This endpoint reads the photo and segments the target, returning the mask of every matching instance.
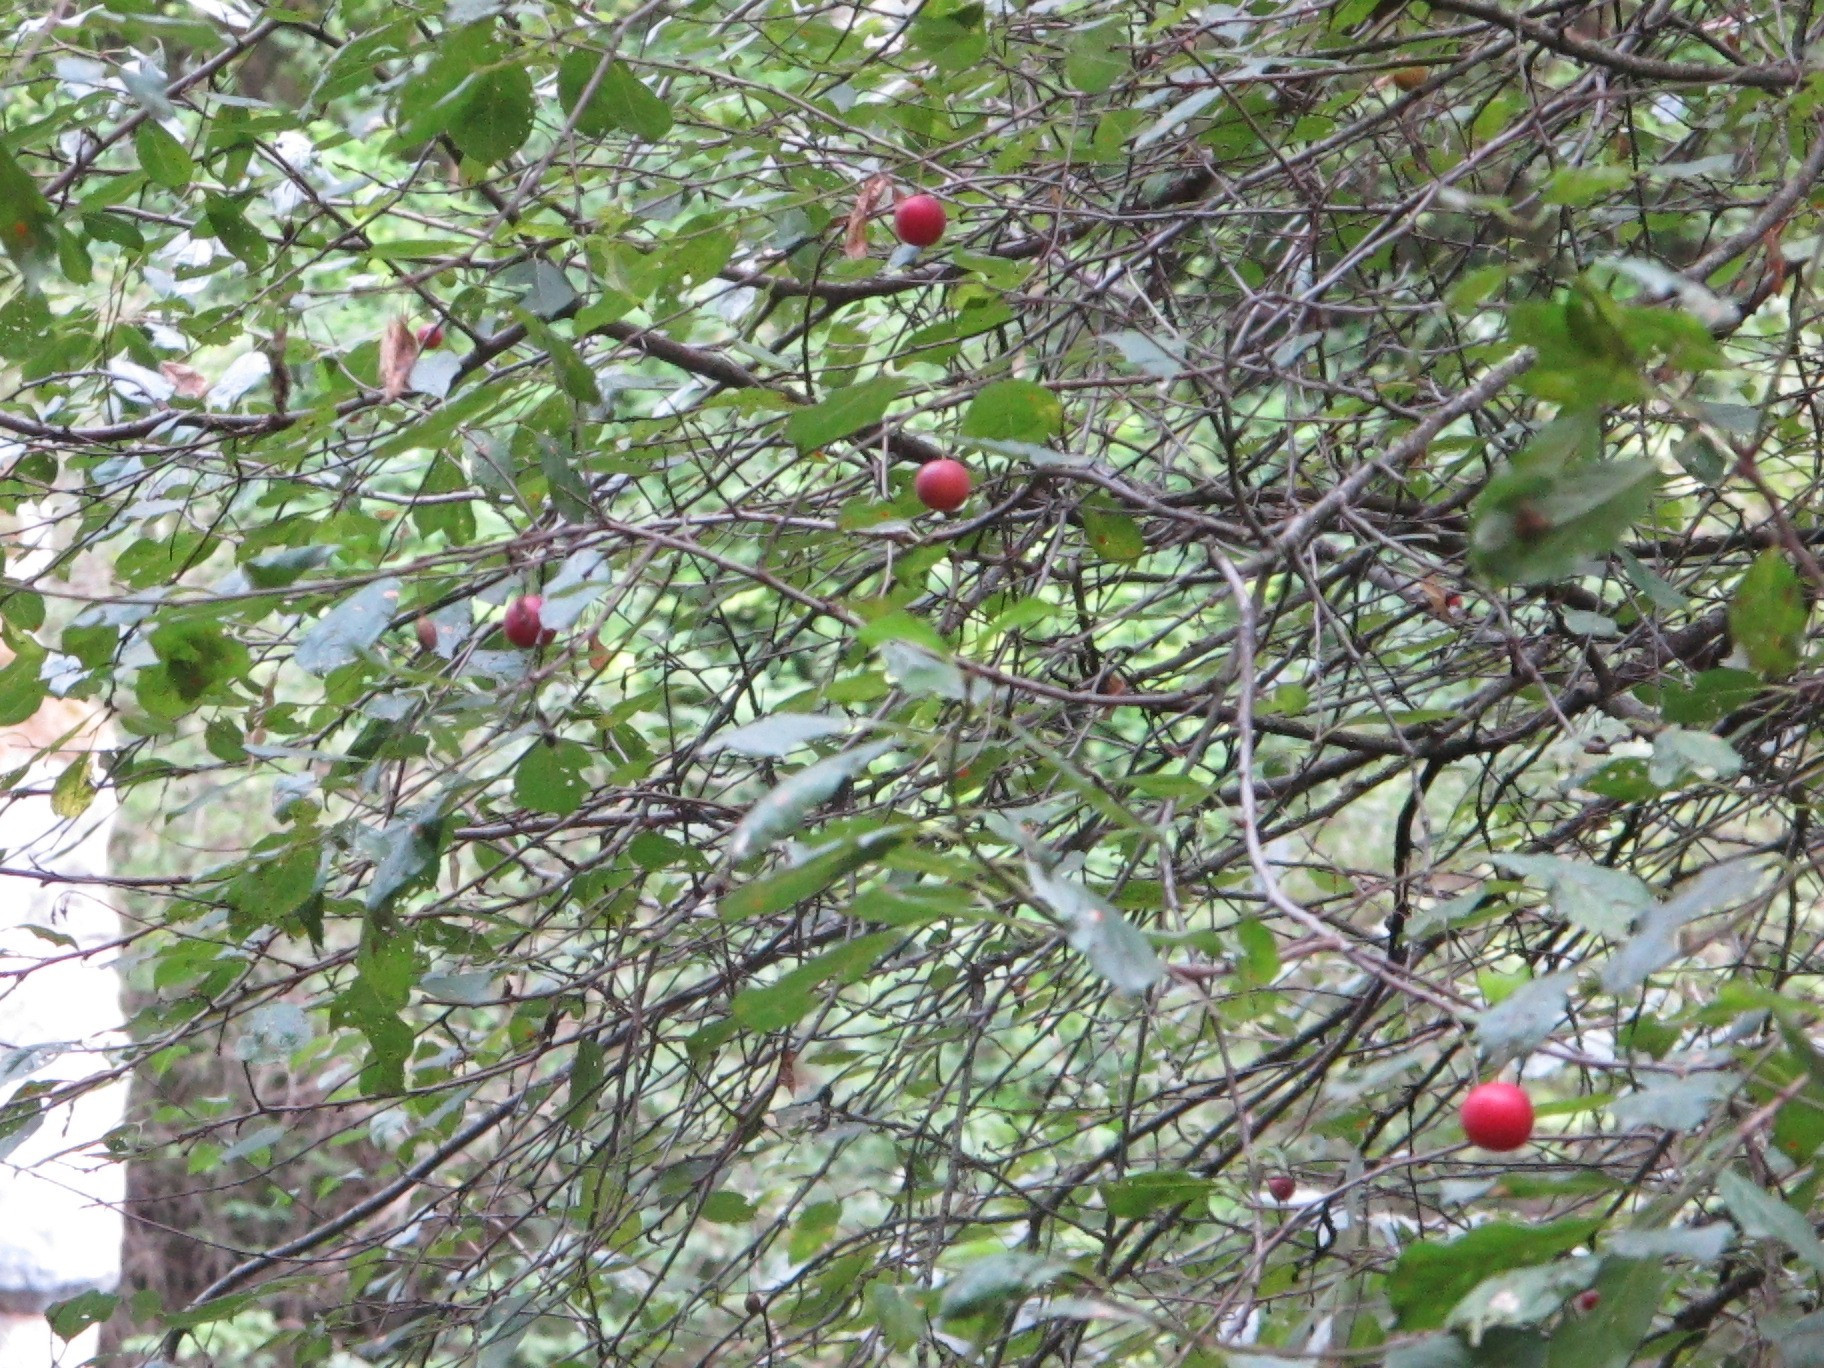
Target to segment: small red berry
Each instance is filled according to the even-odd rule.
[[[1581,1313],[1587,1313],[1595,1309],[1600,1303],[1602,1299],[1601,1293],[1595,1289],[1587,1289],[1577,1294],[1573,1301],[1576,1310]]]
[[[894,212],[894,227],[897,237],[903,242],[919,248],[931,247],[943,237],[947,222],[946,212],[941,202],[931,194],[919,193],[899,201]]]
[[[967,500],[973,484],[968,469],[960,462],[948,457],[925,462],[915,476],[914,491],[921,503],[935,511],[949,512],[958,508]]]
[[[438,630],[430,618],[421,616],[416,620],[414,629],[419,646],[424,650],[430,651],[435,649],[438,641]]]
[[[510,643],[522,649],[530,649],[535,646],[547,644],[555,638],[555,631],[543,628],[541,621],[542,597],[538,595],[526,595],[515,599],[507,607],[503,627],[504,633]]]
[[[1290,1201],[1296,1191],[1296,1181],[1292,1176],[1285,1174],[1277,1174],[1268,1178],[1266,1183],[1267,1191],[1275,1202],[1284,1203]]]
[[[1480,1085],[1470,1090],[1461,1104],[1460,1119],[1465,1134],[1471,1143],[1489,1151],[1509,1151],[1520,1148],[1531,1138],[1534,1119],[1533,1108],[1529,1097],[1520,1087],[1508,1083],[1494,1082]]]
[[[431,323],[421,326],[417,333],[417,339],[421,350],[432,350],[441,346],[444,340],[444,333],[442,327],[436,323]]]

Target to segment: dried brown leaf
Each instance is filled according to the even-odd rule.
[[[403,319],[396,317],[388,321],[380,343],[379,356],[379,373],[384,396],[388,401],[398,399],[410,389],[409,378],[419,352],[418,344],[411,328]]]
[[[876,174],[865,181],[858,192],[847,221],[844,240],[844,254],[850,259],[861,259],[867,255],[866,231],[868,222],[891,186],[890,178],[883,174]]]
[[[172,361],[162,361],[159,368],[164,377],[172,382],[176,396],[187,399],[203,399],[210,389],[210,381],[203,373],[188,365]]]

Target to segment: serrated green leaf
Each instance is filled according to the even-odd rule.
[[[66,766],[54,783],[51,798],[52,811],[60,818],[73,819],[80,816],[91,804],[95,795],[95,789],[88,777],[92,757],[85,751]]]
[[[320,676],[353,662],[377,642],[398,610],[401,581],[387,576],[365,586],[339,604],[310,628],[299,640],[294,657],[299,668]]]
[[[1083,94],[1101,94],[1110,88],[1126,74],[1129,64],[1123,50],[1127,36],[1123,25],[1110,23],[1083,30],[1073,35],[1066,49],[1065,76],[1072,88]]]
[[[530,76],[521,65],[508,61],[474,75],[447,123],[448,135],[465,156],[488,166],[506,159],[524,143],[532,128],[533,90]]]
[[[965,414],[962,427],[963,435],[970,438],[1043,444],[1061,430],[1064,416],[1061,402],[1050,390],[1034,382],[1023,380],[1005,380],[988,385],[972,400]]]
[[[905,382],[894,377],[883,377],[831,392],[818,404],[794,412],[786,423],[787,435],[800,451],[814,450],[879,422],[892,402],[904,390]]]
[[[891,742],[877,742],[826,757],[791,776],[751,806],[728,839],[728,859],[737,864],[769,847],[776,839],[800,828],[811,810],[828,800],[847,781],[895,747]]]
[[[515,769],[514,800],[529,810],[567,816],[580,808],[589,788],[584,775],[591,761],[590,753],[575,741],[540,739],[524,753]]]
[[[618,127],[651,143],[664,139],[673,125],[673,114],[665,102],[651,92],[622,62],[611,61],[590,98],[576,117],[575,128],[583,136],[601,138]],[[571,51],[560,64],[558,84],[560,102],[567,115],[576,109],[581,96],[603,61],[602,55],[586,48]]]
[[[1387,1277],[1388,1296],[1402,1330],[1441,1328],[1457,1303],[1482,1281],[1497,1274],[1543,1262],[1588,1241],[1602,1223],[1593,1219],[1567,1219],[1532,1226],[1496,1220],[1449,1241],[1422,1240],[1407,1246]]]
[[[1791,673],[1799,663],[1810,607],[1797,574],[1781,550],[1770,547],[1762,551],[1737,586],[1727,611],[1731,638],[1746,657],[1751,668],[1764,677],[1780,678]]]
[[[135,130],[134,139],[141,166],[149,178],[168,189],[181,190],[188,186],[194,175],[194,163],[187,149],[155,119],[147,118]]]
[[[873,933],[845,943],[792,970],[773,983],[747,988],[736,994],[730,1008],[733,1018],[747,1029],[764,1032],[785,1029],[813,1009],[820,997],[819,989],[827,983],[846,985],[861,977],[903,938],[899,931]]]

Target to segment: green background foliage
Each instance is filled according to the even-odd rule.
[[[0,126],[0,421],[8,534],[0,720],[15,724],[55,695],[109,710],[119,740],[54,783],[59,814],[119,794],[141,1097],[114,1149],[209,1208],[126,1288],[57,1308],[60,1335],[103,1321],[127,1353],[482,1364],[983,1362],[1529,1364],[1814,1362],[1824,1076],[1811,1040],[1816,963],[1812,599],[1822,587],[1813,295],[1823,151],[1811,10],[1777,3],[1216,5],[644,3],[111,0],[16,14]],[[1494,1073],[1525,1077],[1541,1118],[1533,1146],[1501,1157],[1463,1146],[1454,1102]],[[949,233],[924,252],[891,241],[892,198],[918,189],[946,202]],[[977,489],[954,516],[921,509],[911,476],[938,455],[967,461]],[[499,623],[515,595],[540,593],[551,644],[515,650]]]

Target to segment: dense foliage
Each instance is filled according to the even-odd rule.
[[[139,1008],[129,1059],[149,1087],[117,1153],[180,1164],[201,1199],[207,1286],[86,1296],[52,1313],[60,1331],[105,1318],[134,1352],[294,1363],[1002,1363],[1528,1365],[1824,1363],[1818,1199],[1824,1082],[1808,991],[1818,970],[1814,596],[1823,588],[1816,294],[1824,107],[1808,2],[1128,4],[505,1],[107,0],[14,8],[0,134],[0,416],[9,534],[0,723],[62,695],[114,713],[119,744],[62,772],[53,796],[70,817],[110,785],[137,823],[121,878]],[[1523,1078],[1539,1116],[1532,1144],[1500,1155],[1467,1147],[1455,1111],[1470,1085]],[[921,507],[912,477],[934,458],[961,459],[975,487],[955,514]],[[947,211],[943,238],[923,250],[893,241],[894,202],[922,189]],[[502,635],[510,599],[541,596],[528,650]],[[212,1087],[158,1089],[213,1060]]]

